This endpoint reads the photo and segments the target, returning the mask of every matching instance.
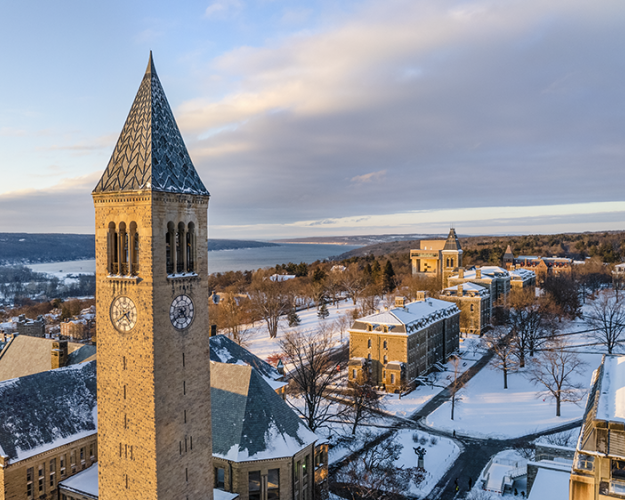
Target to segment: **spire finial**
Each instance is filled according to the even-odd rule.
[[[153,60],[152,51],[150,50],[149,60],[148,65],[146,71],[146,75],[151,74],[157,75],[156,74],[156,72]]]

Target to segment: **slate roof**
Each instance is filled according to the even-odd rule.
[[[256,369],[265,380],[274,390],[287,384],[281,381],[282,376],[277,369],[239,345],[224,335],[217,335],[210,338],[210,360],[215,362],[231,364],[242,364],[251,366]]]
[[[214,456],[237,462],[289,457],[318,440],[317,436],[305,426],[301,420],[280,396],[271,388],[254,368],[248,366],[211,362],[211,394],[213,449]]]
[[[0,381],[21,377],[49,370],[51,369],[51,354],[53,339],[49,339],[22,335],[18,335],[11,340],[0,354]],[[95,346],[89,346],[78,343],[68,342],[68,365],[80,363],[92,356],[95,351]]]
[[[196,171],[191,160],[162,87],[156,72],[151,53],[148,66],[109,163],[93,193],[111,192],[150,191],[191,194],[208,196],[209,194]]]
[[[454,228],[451,228],[444,246],[443,250],[447,250],[462,251],[459,241]]]
[[[0,454],[12,460],[21,460],[93,434],[97,432],[96,361],[86,363],[0,382]]]

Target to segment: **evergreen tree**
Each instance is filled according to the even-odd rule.
[[[294,307],[292,307],[289,312],[287,316],[288,323],[289,327],[294,327],[298,326],[301,322],[301,321]]]
[[[324,296],[321,300],[321,305],[319,309],[317,314],[320,319],[326,319],[330,314],[327,307],[325,298]]]
[[[395,288],[395,279],[394,281],[395,273],[390,260],[387,260],[383,273],[382,280],[383,278],[383,288],[384,292],[388,293],[392,292]]]

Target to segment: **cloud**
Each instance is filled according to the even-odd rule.
[[[289,224],[301,220],[326,220],[372,213],[387,216],[409,210],[437,210],[491,206],[541,206],[622,200],[620,186],[625,180],[625,153],[618,131],[625,129],[625,114],[622,110],[624,67],[612,63],[620,58],[618,47],[625,43],[625,11],[619,1],[607,1],[600,10],[581,0],[553,0],[547,9],[541,0],[515,0],[503,3],[492,0],[433,2],[406,0],[366,3],[347,19],[322,29],[266,41],[263,46],[242,46],[213,59],[208,77],[230,88],[227,93],[214,97],[209,91],[176,107],[176,116],[199,171],[212,194],[210,220],[219,226],[246,224]]]
[[[242,9],[243,5],[241,1],[237,0],[219,0],[210,4],[206,9],[204,14],[206,18],[221,17],[229,13],[237,12]]]
[[[359,184],[375,182],[379,182],[385,178],[387,170],[380,170],[382,171],[373,172],[353,177],[350,182],[354,183]]]
[[[37,149],[41,150],[64,151],[86,152],[102,150],[112,151],[113,148],[117,139],[117,135],[109,134],[84,141],[68,144],[54,144],[49,146],[37,148]]]

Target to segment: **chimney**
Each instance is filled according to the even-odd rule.
[[[459,277],[460,279],[464,279],[464,267],[461,267],[458,269],[459,273]]]
[[[404,308],[406,300],[405,297],[401,296],[397,296],[396,298],[395,296],[395,307],[400,308]]]
[[[61,340],[59,341],[55,341],[52,343],[51,360],[51,368],[54,369],[60,368],[66,366],[67,362],[68,354],[68,340]]]
[[[462,297],[463,295],[463,284],[458,284],[457,287],[457,295],[458,297]]]
[[[217,326],[216,324],[212,324],[211,326],[210,324],[210,336],[213,337],[217,335]]]
[[[480,268],[476,268],[476,279],[481,279],[482,277],[481,273],[481,269]]]

